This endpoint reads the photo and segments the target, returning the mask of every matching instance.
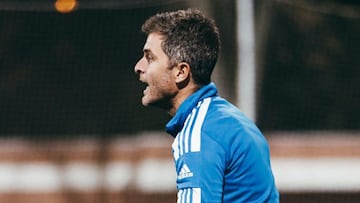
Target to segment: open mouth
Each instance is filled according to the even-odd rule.
[[[142,86],[141,86],[143,90],[143,94],[144,94],[148,91],[149,87],[147,83],[144,81],[140,80]]]
[[[149,90],[149,86],[146,86],[144,90],[143,91],[144,96]]]

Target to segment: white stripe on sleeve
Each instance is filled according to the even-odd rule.
[[[192,188],[192,203],[201,203],[201,188]]]
[[[201,129],[209,106],[211,99],[212,98],[206,98],[200,108],[199,111],[198,115],[196,119],[192,133],[191,140],[191,152],[196,152],[200,151],[201,135]]]

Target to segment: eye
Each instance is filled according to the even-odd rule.
[[[149,63],[153,61],[154,59],[154,57],[149,53],[145,53],[145,57],[148,62]]]

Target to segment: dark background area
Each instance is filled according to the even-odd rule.
[[[170,117],[162,110],[142,107],[141,102],[142,87],[133,71],[133,67],[142,54],[141,52],[145,37],[140,31],[140,27],[146,18],[160,11],[187,8],[190,4],[186,1],[174,1],[166,3],[156,3],[143,6],[137,1],[130,5],[120,5],[108,8],[105,3],[97,8],[93,0],[80,5],[78,10],[67,14],[58,13],[40,1],[33,1],[41,7],[37,8],[4,9],[0,11],[0,136],[16,135],[29,137],[64,136],[82,135],[91,136],[109,136],[143,131],[162,130]],[[255,4],[257,45],[258,50],[257,63],[258,78],[257,83],[257,122],[261,128],[268,131],[277,130],[358,130],[360,126],[359,112],[360,89],[360,9],[358,1],[268,1],[256,0]],[[222,36],[221,64],[217,64],[221,74],[216,80],[222,95],[234,103],[236,72],[236,21],[235,1],[199,1],[208,3],[208,13],[218,21]],[[20,6],[19,2],[1,1],[2,9],[5,5]]]
[[[259,81],[260,90],[258,101],[258,117],[259,124],[263,129],[276,130],[358,130],[360,126],[360,111],[360,11],[359,2],[351,1],[306,1],[302,2],[288,1],[280,1],[271,5],[271,19],[267,21],[269,24],[264,45],[263,63],[261,77]]]
[[[145,108],[141,106],[141,94],[143,88],[133,70],[133,66],[142,55],[142,48],[145,38],[140,32],[140,28],[145,18],[157,12],[159,8],[145,9],[109,10],[81,10],[65,15],[54,12],[9,11],[0,13],[1,27],[0,80],[0,90],[1,98],[0,102],[1,114],[0,130],[2,134],[14,133],[19,134],[60,134],[85,133],[89,134],[106,133],[124,133],[142,129],[150,130],[164,125],[164,121],[167,117],[166,113],[158,113],[156,109]],[[155,115],[157,119],[145,119]]]

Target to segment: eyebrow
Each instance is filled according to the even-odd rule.
[[[153,56],[151,57],[156,57],[156,53],[155,55],[154,52],[153,52],[149,49],[148,48],[144,48],[143,51],[144,54],[150,54]]]

